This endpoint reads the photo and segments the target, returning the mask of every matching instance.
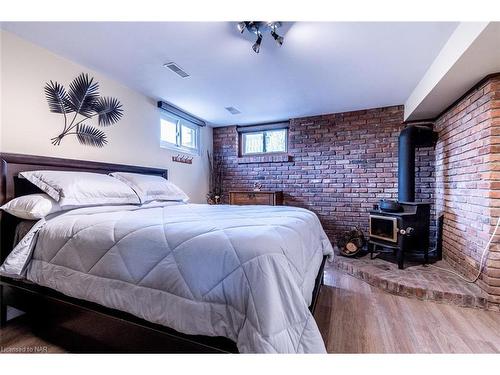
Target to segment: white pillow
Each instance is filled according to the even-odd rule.
[[[66,206],[79,206],[128,204],[140,204],[139,199],[132,189],[126,184],[116,179],[104,174],[86,172],[58,171],[41,170],[37,171],[22,172],[18,175],[25,178],[38,187],[59,203],[62,209]]]
[[[13,199],[4,205],[0,207],[0,209],[5,211],[12,215],[23,219],[34,220],[43,218],[52,213],[61,211],[60,205],[53,199],[46,194],[41,193],[39,194],[34,194],[26,195]]]
[[[141,204],[144,204],[155,200],[158,201],[180,201],[187,202],[189,198],[181,189],[171,182],[160,176],[131,173],[121,172],[115,172],[110,174],[112,176],[125,183],[133,189],[139,197]]]

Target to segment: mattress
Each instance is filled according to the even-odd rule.
[[[332,247],[316,215],[305,209],[282,206],[216,206],[192,204],[154,204],[142,206],[106,206],[78,209],[56,214],[38,222],[12,252],[0,269],[2,276],[23,277],[37,284],[51,288],[67,295],[130,313],[149,321],[166,326],[187,334],[223,336],[235,341],[241,353],[325,353],[325,347],[314,319],[309,311],[315,279],[324,255],[333,256]]]

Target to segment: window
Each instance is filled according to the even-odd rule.
[[[199,126],[191,123],[183,119],[177,118],[173,116],[162,115],[161,121],[160,146],[163,147],[198,155],[200,154]]]
[[[288,128],[282,128],[280,129],[274,129],[250,131],[242,130],[240,136],[240,145],[241,155],[261,154],[270,153],[283,153],[287,152],[287,144]]]

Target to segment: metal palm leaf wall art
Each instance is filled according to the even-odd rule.
[[[50,111],[54,113],[62,114],[64,118],[64,124],[63,131],[57,136],[51,139],[51,143],[56,146],[60,144],[63,138],[69,135],[74,135],[82,145],[97,147],[103,147],[108,141],[105,132],[95,127],[84,123],[97,116],[97,126],[106,127],[116,123],[120,120],[123,114],[122,104],[115,98],[109,97],[101,97],[99,94],[99,84],[86,74],[82,73],[70,83],[68,91],[60,83],[51,81],[46,84],[44,89]]]

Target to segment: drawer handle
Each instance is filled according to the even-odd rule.
[[[256,196],[256,194],[254,193],[249,193],[248,196],[248,198],[255,198]]]

